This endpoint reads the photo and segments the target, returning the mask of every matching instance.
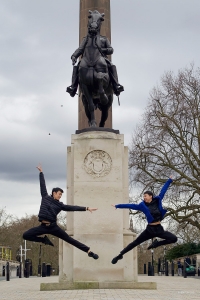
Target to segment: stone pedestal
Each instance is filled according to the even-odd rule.
[[[110,204],[125,203],[129,203],[128,184],[128,148],[124,146],[124,135],[103,131],[88,131],[78,134],[72,135],[71,147],[67,148],[67,204],[94,207],[99,209],[91,214],[89,211],[83,212],[67,212],[67,232],[76,239],[90,247],[92,251],[99,255],[98,261],[88,257],[87,254],[72,246],[60,240],[59,261],[59,265],[60,271],[58,284],[41,284],[41,290],[61,289],[94,288],[145,288],[145,283],[137,283],[137,250],[136,248],[128,253],[115,265],[111,264],[112,258],[117,255],[128,244],[135,239],[135,234],[129,230],[129,210],[114,209]],[[156,288],[154,283],[148,283],[146,288]]]

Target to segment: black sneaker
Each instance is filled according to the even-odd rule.
[[[119,255],[113,258],[111,262],[112,264],[116,264],[118,261],[119,260],[123,259],[123,255],[121,254],[119,254]]]
[[[158,243],[158,241],[156,238],[153,242],[147,249],[148,250],[153,249],[151,248],[156,248]]]
[[[96,260],[100,257],[96,254],[90,251],[88,254],[89,257],[92,257]]]
[[[54,246],[54,245],[45,234],[44,239],[44,244],[47,245]]]

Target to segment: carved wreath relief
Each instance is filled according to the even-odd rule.
[[[109,154],[106,152],[102,150],[93,150],[86,155],[83,166],[86,172],[92,176],[93,178],[106,176],[110,171],[112,167],[112,160]]]

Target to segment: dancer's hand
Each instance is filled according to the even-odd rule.
[[[116,206],[113,204],[110,205],[113,206],[116,210]]]
[[[91,208],[89,206],[87,210],[91,212],[92,214],[92,212],[97,210],[99,208]]]
[[[40,171],[38,172],[42,172],[42,167],[40,163],[39,164],[36,168]]]
[[[173,176],[171,174],[169,178],[173,180]]]

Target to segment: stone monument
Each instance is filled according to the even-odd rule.
[[[136,234],[129,229],[129,210],[113,210],[112,203],[129,203],[128,172],[128,148],[124,146],[124,136],[111,130],[111,132],[107,131],[87,131],[77,134],[72,135],[72,140],[71,145],[67,150],[67,204],[94,207],[98,207],[98,211],[91,214],[78,212],[73,213],[67,212],[67,233],[76,239],[90,246],[92,250],[99,255],[99,260],[91,260],[85,253],[65,242],[59,240],[59,283],[41,283],[41,290],[72,289],[125,288],[156,289],[156,283],[150,282],[138,282],[137,257],[137,247],[127,253],[122,260],[115,265],[111,265],[112,258],[117,254],[135,238]]]
[[[65,90],[70,94],[71,98],[75,96],[79,85],[79,94],[81,98],[88,121],[88,125],[85,127],[95,127],[99,124],[99,127],[104,127],[107,119],[108,119],[109,110],[113,102],[113,93],[119,98],[120,93],[124,91],[124,88],[118,81],[117,67],[110,61],[109,56],[114,52],[109,39],[101,34],[101,28],[105,14],[95,10],[94,11],[88,10],[88,16],[87,33],[82,40],[79,46],[71,56],[73,66],[72,79],[72,84]],[[96,120],[95,110],[101,111],[101,115],[100,120]],[[77,64],[77,58],[80,58],[79,62]]]
[[[110,0],[90,0],[92,1],[84,0],[80,0],[80,11],[79,32],[79,42],[80,44],[82,40],[87,34],[87,29],[88,17],[87,19],[88,11],[91,10],[91,11],[95,10],[99,11],[101,13],[105,13],[106,17],[102,25],[101,30],[101,34],[105,36],[111,41],[111,31],[110,10]],[[87,127],[88,126],[87,119],[85,115],[85,111],[82,102],[81,97],[79,97],[78,120],[78,128],[79,130]],[[112,105],[109,109],[108,119],[107,119],[105,127],[108,128],[112,128]],[[101,111],[97,110],[95,112],[96,118],[99,122],[100,118],[100,112]]]
[[[93,213],[67,212],[67,233],[92,248],[90,249],[99,255],[99,260],[91,260],[85,253],[65,242],[61,240],[59,242],[59,283],[41,283],[41,290],[72,289],[127,288],[156,289],[156,283],[150,282],[138,282],[137,255],[137,247],[129,252],[115,265],[111,264],[111,259],[136,238],[136,234],[129,229],[129,210],[114,210],[111,204],[124,203],[129,203],[128,156],[128,147],[124,146],[124,136],[117,130],[112,130],[112,116],[110,107],[110,114],[107,120],[108,128],[101,128],[92,126],[88,128],[87,122],[82,120],[87,120],[79,105],[79,130],[71,137],[71,145],[67,150],[67,204],[94,207],[98,207],[97,211]],[[88,10],[99,10],[101,14],[105,12],[107,20],[105,30],[108,36],[110,33],[110,1],[106,0],[80,0],[81,8],[80,14],[81,22],[85,22],[88,15]],[[81,35],[85,35],[85,26],[80,28]]]

